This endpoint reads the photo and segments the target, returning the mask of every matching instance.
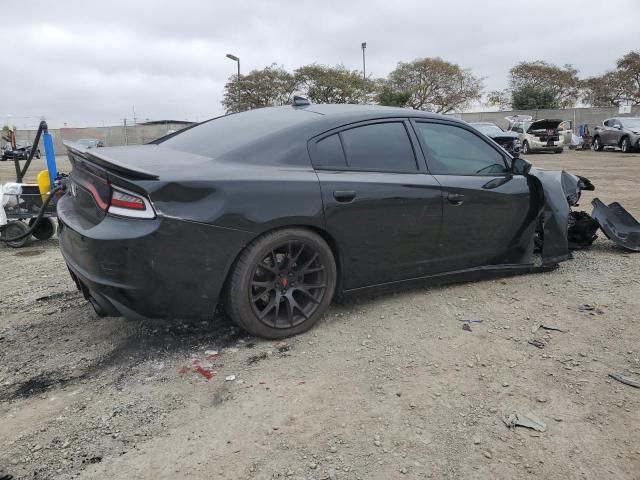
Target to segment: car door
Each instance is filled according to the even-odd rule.
[[[442,187],[443,203],[443,223],[438,254],[441,270],[452,271],[489,265],[516,264],[529,256],[534,223],[530,209],[531,196],[528,177],[521,175],[516,175],[510,172],[510,159],[500,150],[470,128],[464,126],[443,121],[429,121],[415,120],[413,124],[426,158],[428,168]]]
[[[386,120],[352,125],[326,133],[309,141],[309,151],[320,182],[327,230],[337,241],[342,272],[343,287],[348,290],[428,275],[433,272],[432,263],[438,246],[442,217],[442,198],[439,185],[433,176],[427,173],[417,142],[408,122],[402,119]]]
[[[600,132],[600,140],[602,145],[614,145],[615,143],[613,139],[614,136],[613,131],[613,127],[614,119],[608,119],[603,122],[603,126]]]
[[[619,146],[622,138],[623,133],[622,128],[622,123],[617,119],[613,119],[612,124],[610,145],[615,146]]]

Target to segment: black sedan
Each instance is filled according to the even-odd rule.
[[[468,124],[449,117],[410,110],[359,105],[312,105],[300,100],[297,106],[260,109],[216,118],[164,137],[148,145],[88,149],[72,143],[66,144],[73,167],[67,192],[58,203],[61,249],[74,281],[100,315],[135,317],[211,318],[219,301],[237,324],[258,337],[280,338],[307,330],[323,315],[335,295],[420,282],[436,283],[534,271],[568,258],[567,225],[571,202],[577,201],[585,182],[564,172],[538,171],[525,161],[512,156]],[[544,238],[542,261],[534,265],[534,246]],[[544,225],[539,221],[546,206]]]
[[[3,150],[1,159],[5,161],[10,160],[27,160],[33,148],[33,144],[27,141],[16,141],[16,148],[12,149],[8,143]],[[34,155],[37,159],[41,158],[41,152],[38,147]]]
[[[488,122],[474,122],[469,124],[479,131],[492,139],[510,153],[513,154],[518,154],[521,147],[518,134],[510,131],[505,131],[495,124]]]

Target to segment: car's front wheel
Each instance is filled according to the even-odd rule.
[[[528,141],[525,140],[522,144],[521,151],[521,153],[525,155],[530,153],[530,150]]]
[[[626,153],[630,153],[632,149],[631,150],[631,145],[630,141],[628,137],[624,137],[622,140],[621,144],[621,148],[622,152]]]
[[[230,274],[227,289],[226,309],[233,322],[253,335],[271,339],[282,338],[304,332],[313,326],[325,313],[332,299],[336,286],[336,264],[332,251],[324,240],[314,232],[304,229],[293,228],[279,230],[266,234],[253,241],[240,256]]]
[[[602,151],[603,149],[603,145],[602,145],[599,137],[595,137],[592,145],[594,151]]]

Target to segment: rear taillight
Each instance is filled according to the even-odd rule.
[[[112,191],[109,205],[107,212],[114,215],[129,217],[150,219],[155,218],[155,213],[149,201],[143,196],[112,185]]]

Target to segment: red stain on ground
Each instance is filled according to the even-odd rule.
[[[203,368],[199,365],[195,365],[194,371],[198,373],[204,377],[208,380],[209,380],[213,377],[213,373]]]

